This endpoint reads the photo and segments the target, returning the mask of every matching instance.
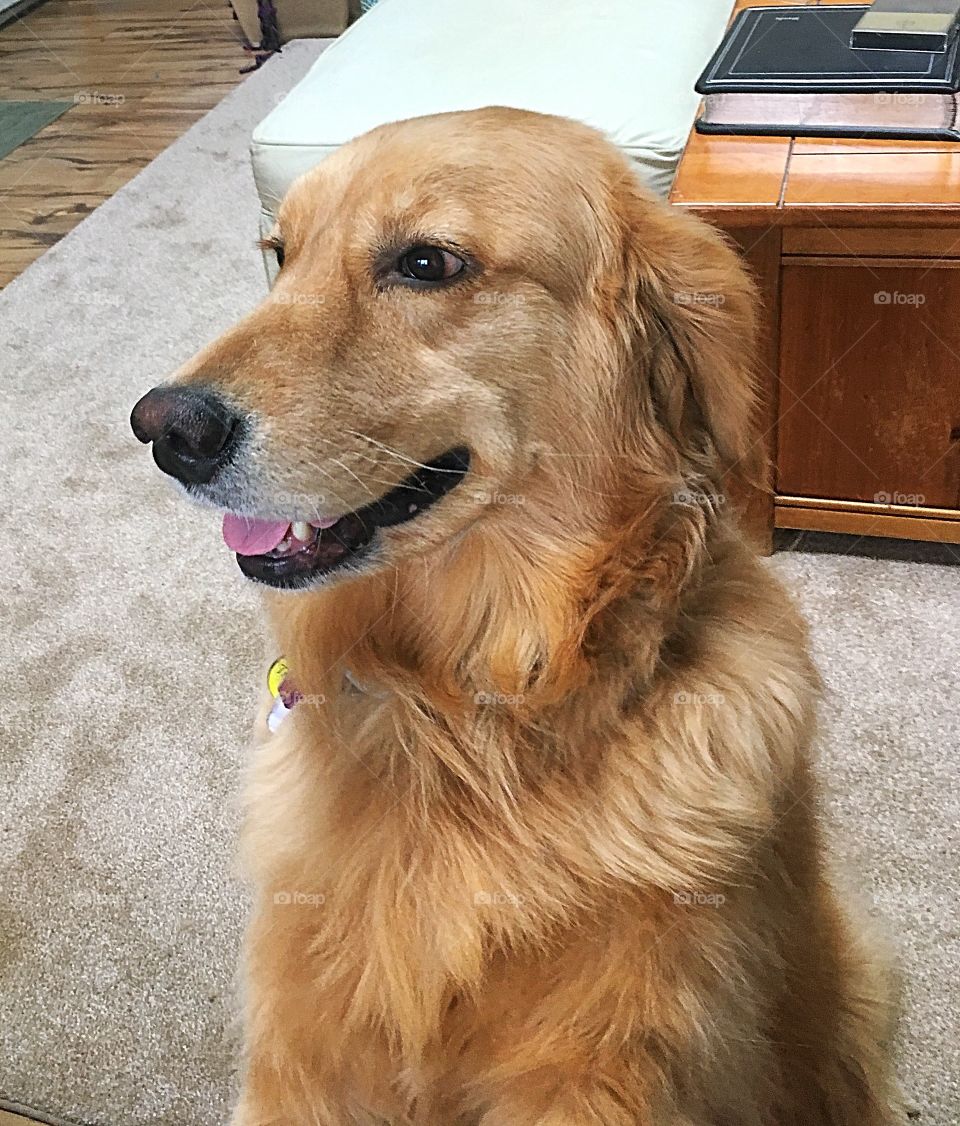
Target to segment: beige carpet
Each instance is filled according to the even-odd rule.
[[[0,1103],[27,1105],[55,1119],[104,1126],[212,1126],[225,1120],[233,1083],[232,982],[244,905],[243,890],[232,874],[236,821],[234,801],[252,689],[265,670],[254,600],[219,541],[216,519],[178,502],[126,427],[129,408],[141,393],[256,301],[264,285],[254,241],[257,207],[245,153],[251,127],[306,68],[319,45],[293,45],[238,90],[0,296],[0,463],[5,491],[0,517],[0,636],[6,672],[0,700]],[[823,755],[840,849],[901,947],[909,1000],[900,1067],[924,1126],[955,1126],[960,1119],[957,1014],[960,1010],[960,942],[956,891],[960,737],[957,690],[960,567],[802,552],[778,555],[771,564],[799,589],[814,624],[817,651],[829,685]]]

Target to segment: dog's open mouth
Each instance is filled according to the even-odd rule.
[[[457,486],[468,471],[471,455],[466,447],[457,447],[425,465],[377,500],[361,508],[338,517],[302,522],[250,519],[229,513],[224,516],[223,531],[225,542],[236,554],[241,571],[249,578],[277,588],[295,588],[309,585],[314,581],[360,559],[371,545],[378,529],[399,525],[417,517]]]

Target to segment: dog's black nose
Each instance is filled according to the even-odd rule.
[[[201,484],[210,481],[216,471],[226,460],[236,439],[240,423],[239,416],[217,396],[205,388],[168,386],[151,389],[134,407],[130,419],[133,432],[142,443],[153,442],[153,456],[160,469],[186,483]]]

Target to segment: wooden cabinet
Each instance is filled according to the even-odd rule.
[[[758,359],[761,433],[771,467],[770,489],[754,489],[742,504],[748,525],[767,546],[775,527],[921,539],[960,544],[960,143],[932,140],[723,136],[692,133],[681,161],[669,200],[723,229],[740,248],[759,284],[763,303],[763,329]],[[787,0],[736,0],[736,10],[748,4],[783,4]]]
[[[847,257],[806,257],[785,257],[782,268],[776,490],[784,498],[857,502],[914,509],[960,509],[960,262]]]

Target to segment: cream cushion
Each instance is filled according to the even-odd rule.
[[[262,226],[269,227],[278,204],[294,180],[343,143],[385,122],[446,111],[505,105],[576,118],[605,132],[635,163],[639,173],[658,194],[666,196],[699,103],[693,85],[723,35],[733,0],[382,0],[320,56],[310,71],[256,128],[252,143],[253,169],[263,207]]]

